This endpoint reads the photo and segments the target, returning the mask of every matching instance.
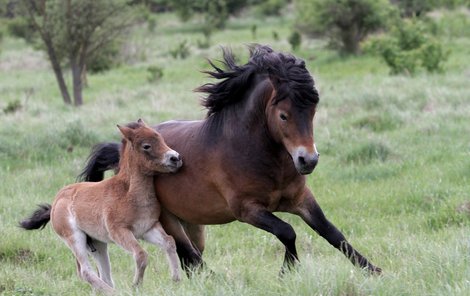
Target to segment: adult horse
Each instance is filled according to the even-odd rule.
[[[224,49],[224,70],[211,63],[215,71],[205,73],[221,81],[203,85],[196,90],[208,94],[202,103],[208,110],[207,118],[197,121],[172,121],[159,124],[154,128],[163,135],[168,145],[180,153],[185,164],[177,174],[161,176],[155,179],[156,194],[164,209],[161,216],[161,221],[166,231],[175,238],[182,267],[187,270],[203,263],[201,256],[204,249],[204,225],[229,223],[236,220],[250,224],[275,235],[285,245],[285,255],[283,269],[295,263],[298,259],[295,243],[296,234],[291,226],[273,214],[273,212],[288,212],[299,216],[316,232],[348,257],[353,263],[374,273],[380,273],[381,269],[373,265],[350,245],[343,235],[325,216],[310,190],[306,186],[306,175],[311,173],[317,164],[319,156],[314,143],[313,130],[313,120],[319,97],[312,78],[303,61],[289,54],[279,53],[266,46],[250,47],[250,58],[248,64],[237,66],[231,51]],[[118,144],[108,143],[97,146],[91,154],[81,177],[89,181],[97,181],[103,178],[103,172],[119,163]]]

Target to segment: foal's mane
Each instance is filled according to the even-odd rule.
[[[206,83],[195,90],[209,95],[202,100],[202,105],[208,109],[207,116],[217,113],[227,106],[237,102],[243,99],[245,91],[249,88],[254,78],[254,74],[267,74],[271,80],[276,90],[276,96],[274,99],[274,104],[286,98],[290,98],[294,104],[300,107],[307,107],[318,103],[319,97],[317,90],[315,88],[313,79],[305,66],[305,62],[290,54],[275,52],[269,46],[255,45],[249,46],[250,52],[250,60],[244,65],[240,66],[236,64],[235,57],[229,48],[222,48],[223,52],[223,59],[222,63],[225,69],[218,68],[210,59],[209,62],[215,71],[203,71],[211,77],[222,80],[216,83]]]

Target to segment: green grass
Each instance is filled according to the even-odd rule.
[[[315,141],[322,155],[319,165],[307,181],[327,216],[347,237],[358,250],[384,270],[383,277],[370,276],[351,265],[346,258],[306,226],[299,218],[285,214],[278,215],[295,227],[301,265],[282,279],[277,278],[284,252],[281,243],[270,234],[241,223],[207,227],[207,239],[204,257],[213,274],[207,271],[176,284],[171,282],[167,263],[161,251],[147,244],[151,259],[142,288],[137,291],[131,287],[134,266],[130,255],[113,245],[110,249],[114,280],[121,295],[470,295],[470,213],[464,207],[470,203],[470,94],[469,73],[470,39],[457,28],[444,27],[453,34],[445,40],[452,53],[443,74],[418,73],[414,76],[389,76],[385,64],[372,56],[342,57],[324,48],[321,40],[304,41],[297,54],[306,60],[320,90],[321,100],[315,120]],[[21,106],[16,112],[0,114],[0,295],[81,295],[93,293],[90,287],[76,276],[72,254],[48,226],[43,231],[25,232],[17,228],[17,222],[29,214],[38,203],[50,202],[61,187],[74,181],[94,143],[119,139],[116,125],[142,118],[151,124],[170,119],[199,119],[205,113],[192,89],[210,80],[198,71],[209,68],[204,58],[220,59],[219,45],[230,45],[243,63],[247,56],[246,44],[254,42],[271,44],[276,50],[289,51],[290,18],[270,19],[265,23],[256,18],[231,20],[226,30],[214,34],[210,49],[198,49],[195,42],[203,35],[197,32],[198,20],[182,25],[170,14],[157,19],[156,33],[148,33],[145,26],[136,29],[131,36],[120,67],[106,73],[91,75],[84,94],[85,105],[78,109],[63,105],[52,73],[42,53],[34,51],[23,42],[4,36],[0,58],[0,109],[17,100]],[[191,57],[175,61],[168,52],[183,40],[190,42]],[[165,74],[159,82],[147,82],[147,68],[150,64],[162,67]],[[252,24],[258,24],[257,38],[253,39],[250,29]],[[272,31],[279,32],[280,41],[272,40]]]

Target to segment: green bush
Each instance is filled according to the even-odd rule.
[[[97,51],[87,59],[86,64],[87,71],[91,73],[97,73],[106,71],[111,69],[119,64],[118,59],[120,52],[120,42],[114,41],[107,44],[100,49],[102,50]]]
[[[80,120],[76,120],[66,124],[65,129],[60,132],[59,137],[61,140],[59,144],[62,148],[67,148],[75,146],[88,147],[95,144],[98,140],[98,136],[92,129],[84,127]]]
[[[396,9],[390,4],[388,0],[340,0],[336,1],[324,0],[296,0],[296,26],[304,33],[315,35],[320,35],[328,37],[331,45],[336,45],[341,52],[355,54],[359,53],[359,44],[369,33],[388,26],[388,21],[394,16]]]
[[[16,99],[16,100],[11,101],[7,103],[7,105],[3,108],[3,112],[6,114],[10,113],[14,113],[21,109],[22,108],[22,104],[21,104],[20,100]]]
[[[295,31],[293,31],[289,37],[288,40],[289,44],[290,43],[292,50],[294,50],[294,51],[300,47],[301,43],[301,35],[299,32]]]
[[[423,23],[416,20],[402,20],[387,34],[382,36],[372,38],[365,43],[363,49],[367,52],[380,55],[384,60],[391,70],[391,74],[398,74],[402,73],[409,74],[414,74],[419,67],[423,68],[429,72],[443,71],[443,64],[448,58],[449,52],[444,50],[440,42],[429,34],[426,27]]]
[[[7,28],[10,35],[15,37],[24,39],[28,42],[32,43],[35,37],[35,32],[34,30],[26,19],[21,17],[17,17],[10,20],[7,25]]]
[[[184,40],[178,44],[175,48],[169,51],[170,55],[175,59],[179,58],[183,59],[187,58],[190,54],[190,51],[189,46],[187,40]]]
[[[156,82],[160,80],[163,76],[163,68],[162,68],[158,66],[149,66],[147,69],[148,74],[147,78],[148,82]]]
[[[260,15],[269,16],[276,16],[281,14],[281,10],[286,6],[287,2],[286,0],[266,0],[264,1],[258,5],[257,9]]]

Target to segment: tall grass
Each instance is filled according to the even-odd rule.
[[[356,248],[384,270],[384,276],[372,277],[358,269],[296,217],[285,214],[278,214],[296,229],[301,266],[282,278],[278,277],[283,251],[281,243],[270,234],[241,223],[207,227],[207,242],[204,257],[209,269],[177,284],[171,282],[166,261],[161,251],[149,245],[144,245],[152,256],[143,286],[137,290],[131,288],[132,257],[114,245],[110,247],[114,279],[120,295],[470,295],[470,214],[465,206],[470,203],[470,131],[469,38],[458,36],[447,41],[452,50],[446,74],[419,74],[413,77],[388,75],[386,67],[373,57],[346,58],[324,49],[321,40],[306,41],[296,54],[305,58],[320,90],[321,100],[315,120],[315,139],[322,156],[318,167],[307,180],[328,218],[342,230]],[[289,18],[269,20],[269,26],[259,25],[259,20],[231,21],[226,31],[214,33],[212,46],[207,49],[196,49],[198,35],[192,30],[197,23],[179,24],[173,16],[165,15],[158,23],[155,34],[137,27],[127,47],[127,61],[119,68],[89,77],[90,87],[84,91],[85,105],[79,109],[63,106],[52,74],[43,55],[19,41],[5,36],[0,57],[0,110],[17,99],[22,107],[14,112],[0,114],[0,295],[81,295],[93,293],[91,288],[76,276],[72,254],[48,226],[43,231],[25,232],[17,228],[17,222],[31,212],[36,204],[50,201],[63,185],[74,182],[93,143],[119,139],[115,125],[142,118],[151,124],[171,119],[203,119],[204,111],[192,89],[209,80],[198,70],[209,68],[204,58],[220,58],[219,44],[232,46],[242,62],[246,60],[247,50],[243,44],[253,42],[270,44],[278,50],[288,51]],[[172,59],[169,50],[185,39],[190,43],[191,56],[183,60]],[[155,85],[147,80],[148,65],[159,65],[165,74]],[[252,24],[258,24],[257,39],[253,39],[250,29]],[[279,34],[280,40],[272,40],[273,29]]]

